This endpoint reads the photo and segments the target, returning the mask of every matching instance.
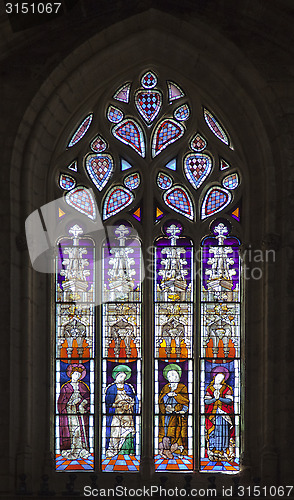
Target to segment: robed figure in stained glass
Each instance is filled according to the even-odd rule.
[[[89,446],[89,421],[90,399],[90,392],[88,387],[82,380],[86,374],[86,369],[84,365],[80,364],[70,364],[67,368],[66,372],[71,381],[64,384],[61,389],[57,404],[59,416],[60,450],[63,457],[69,459],[86,459],[90,455]]]
[[[119,454],[131,455],[135,454],[135,429],[134,414],[138,414],[139,408],[138,399],[132,386],[124,382],[131,377],[131,367],[124,365],[118,365],[113,369],[112,374],[115,382],[107,387],[105,399],[107,416],[106,419],[106,457],[111,458]]]
[[[164,368],[163,373],[168,382],[162,389],[159,395],[159,452],[162,457],[170,459],[174,458],[173,453],[184,455],[188,455],[188,425],[187,416],[189,405],[189,398],[187,388],[184,384],[180,382],[182,371],[179,365],[175,364],[169,364]]]
[[[208,458],[213,461],[224,460],[232,460],[234,457],[234,442],[235,444],[233,413],[233,391],[231,387],[225,383],[229,376],[229,372],[224,366],[216,367],[212,370],[213,378],[206,391],[205,398],[206,428],[206,437],[208,445]]]

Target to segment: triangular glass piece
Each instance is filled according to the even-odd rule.
[[[224,209],[232,200],[232,196],[230,192],[223,188],[216,186],[210,188],[207,192],[204,199],[201,210],[201,218],[203,219],[212,215]]]
[[[138,110],[141,115],[149,125],[153,121],[158,114],[160,110],[162,103],[162,97],[160,92],[156,90],[138,90],[135,95],[135,103]]]
[[[78,167],[77,160],[74,160],[67,168],[75,172],[79,171],[78,170]]]
[[[59,179],[59,184],[61,188],[68,191],[69,190],[76,186],[76,180],[72,177],[69,175],[62,173],[61,172]]]
[[[114,169],[114,164],[112,156],[108,154],[87,154],[85,161],[85,167],[92,181],[99,191],[103,189],[108,182],[111,176]]]
[[[179,186],[174,186],[167,191],[163,193],[163,198],[168,207],[191,220],[194,218],[194,213],[192,201],[188,193],[183,187]]]
[[[131,174],[124,179],[124,184],[128,189],[133,190],[138,188],[140,184],[140,176],[138,172]]]
[[[211,172],[212,168],[212,161],[209,155],[198,153],[190,153],[185,157],[184,162],[184,171],[187,178],[194,188],[198,189]]]
[[[240,222],[240,207],[235,208],[231,213],[231,216],[236,220],[239,222]]]
[[[171,187],[173,183],[173,181],[171,177],[163,172],[159,172],[157,178],[157,184],[161,190],[162,189],[165,190]]]
[[[100,153],[107,149],[107,143],[103,138],[101,135],[97,135],[92,141],[90,144],[90,149],[91,147],[92,151]]]
[[[155,87],[157,83],[157,78],[155,74],[153,72],[149,71],[143,75],[141,79],[141,83],[144,88],[146,89],[150,89]]]
[[[230,168],[231,166],[227,161],[221,158],[220,159],[220,170],[224,170]]]
[[[230,141],[228,136],[224,129],[216,118],[210,111],[205,108],[203,110],[205,120],[207,124],[210,129],[214,134],[219,139],[224,143],[229,146]]]
[[[93,117],[93,113],[91,113],[87,116],[86,116],[82,122],[76,130],[72,136],[68,144],[68,148],[73,146],[78,142],[81,140],[88,130],[91,124]]]
[[[60,208],[59,207],[58,214],[59,219],[60,218],[64,216],[65,214],[65,212]]]
[[[199,151],[199,152],[205,149],[207,145],[207,143],[205,139],[198,133],[191,139],[190,146],[194,151]]]
[[[111,104],[108,108],[107,113],[107,117],[109,121],[113,123],[117,123],[121,122],[124,116],[124,113],[119,109],[112,105]]]
[[[141,207],[137,208],[134,212],[133,211],[131,215],[137,220],[140,222],[141,222]]]
[[[186,104],[184,104],[176,109],[174,112],[174,118],[180,121],[184,121],[188,119],[190,115],[190,110],[188,105]]]
[[[237,172],[236,172],[227,176],[223,179],[222,184],[225,188],[230,189],[232,190],[237,188],[239,185],[239,177]]]
[[[130,191],[123,187],[117,186],[112,187],[106,196],[104,203],[103,210],[103,218],[104,220],[114,215],[122,210],[132,203],[134,199],[133,195]]]
[[[113,98],[119,101],[127,103],[129,102],[129,97],[130,93],[131,83],[127,83],[125,84],[119,88],[113,96]]]
[[[123,171],[129,169],[133,167],[129,162],[122,158],[121,159],[121,170]]]
[[[69,191],[65,196],[65,200],[69,205],[88,217],[93,220],[97,219],[96,218],[96,214],[95,201],[90,191],[83,186],[79,186]]]
[[[156,206],[155,211],[155,222],[156,222],[163,218],[166,214],[160,207]]]
[[[158,154],[168,146],[183,136],[185,130],[182,124],[175,121],[171,119],[166,119],[161,121],[157,127],[154,133],[152,143],[152,156],[154,157]]]
[[[166,164],[165,167],[170,169],[174,171],[176,171],[177,165],[177,161],[175,157],[174,159],[173,159]]]
[[[175,83],[171,81],[167,81],[168,89],[168,94],[170,103],[171,102],[184,96],[185,96],[185,94],[183,90]]]
[[[125,119],[120,123],[114,126],[112,130],[113,135],[119,140],[133,148],[140,156],[145,157],[145,144],[144,137],[142,129],[138,123],[131,119]]]

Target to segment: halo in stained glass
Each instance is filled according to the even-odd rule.
[[[237,188],[239,184],[239,177],[237,173],[237,172],[234,173],[227,176],[223,179],[222,184],[224,187],[232,190]]]
[[[232,197],[231,193],[224,188],[216,186],[210,188],[207,192],[203,201],[201,209],[201,218],[203,219],[212,215],[220,211],[226,207],[231,201]]]
[[[140,183],[140,176],[138,172],[131,174],[124,179],[124,185],[128,188],[132,190],[136,189],[139,187]]]
[[[76,181],[74,178],[67,174],[61,173],[59,179],[59,184],[61,188],[68,191],[69,190],[76,186]]]
[[[129,102],[129,97],[130,93],[131,83],[128,82],[120,87],[115,93],[113,96],[113,98],[119,101],[127,103]]]
[[[167,206],[184,216],[191,220],[194,218],[194,213],[192,201],[188,193],[183,187],[179,186],[175,186],[164,192],[163,198]]]
[[[93,113],[90,113],[90,114],[86,116],[82,122],[76,130],[72,136],[67,146],[68,148],[73,146],[82,139],[88,130],[91,124],[93,117]]]
[[[159,172],[157,178],[157,184],[161,189],[165,190],[171,187],[173,183],[172,178],[168,175],[163,172]]]
[[[119,212],[132,203],[134,199],[134,195],[127,189],[120,186],[116,186],[111,188],[107,194],[104,202],[103,211],[103,219],[105,220]]]
[[[145,157],[145,144],[144,137],[142,129],[138,123],[131,119],[125,119],[120,123],[114,126],[112,130],[112,133],[117,139],[133,148],[140,156]]]
[[[122,158],[121,159],[121,170],[123,171],[129,169],[133,167],[129,162]]]
[[[207,144],[206,140],[198,133],[191,139],[190,146],[192,150],[197,151],[202,151],[206,148]]]
[[[185,156],[184,163],[184,171],[187,178],[194,188],[198,189],[211,172],[212,168],[212,162],[211,158],[207,154],[199,153],[191,153]]]
[[[174,118],[180,121],[184,121],[188,119],[190,115],[190,110],[188,105],[186,104],[184,104],[176,109],[174,112]]]
[[[100,191],[104,188],[108,181],[111,176],[114,169],[114,164],[112,156],[109,154],[88,154],[85,159],[85,167],[92,181],[99,191]]]
[[[105,141],[101,135],[97,135],[91,142],[90,144],[90,148],[95,152],[102,152],[107,149],[108,146],[106,141]]]
[[[175,83],[171,81],[167,81],[168,89],[168,93],[169,101],[170,103],[175,100],[185,96],[185,94],[183,90]]]
[[[71,163],[70,164],[67,168],[75,172],[77,172],[78,168],[77,160],[75,160]]]
[[[149,125],[153,121],[158,114],[160,110],[162,103],[162,97],[160,92],[156,90],[138,90],[135,95],[135,103],[138,110],[141,115]]]
[[[227,161],[221,158],[220,159],[220,170],[224,170],[230,168],[231,166]]]
[[[155,87],[157,83],[157,78],[155,74],[153,72],[149,71],[142,76],[141,81],[142,86],[146,89],[151,89]]]
[[[121,122],[124,116],[124,113],[119,109],[112,105],[111,104],[108,108],[107,113],[107,117],[109,121],[113,123],[117,123]]]
[[[82,186],[78,186],[65,194],[65,199],[66,203],[91,219],[94,220],[96,219],[96,214],[95,201],[93,196],[91,190],[88,189]]]
[[[166,164],[165,167],[170,169],[171,170],[175,171],[177,167],[177,161],[175,157],[174,159],[173,159]]]
[[[207,124],[210,129],[214,134],[219,139],[228,146],[230,142],[229,138],[223,127],[221,126],[219,122],[216,118],[210,111],[205,108],[204,107],[203,114],[204,112],[204,117]]]
[[[172,119],[165,119],[160,122],[155,131],[153,136],[152,147],[152,156],[154,157],[158,154],[168,146],[183,136],[185,130],[182,124],[177,122]]]

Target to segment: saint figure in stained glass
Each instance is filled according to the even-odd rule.
[[[187,415],[189,404],[189,399],[187,387],[180,382],[182,370],[179,365],[173,363],[166,366],[163,371],[163,375],[168,382],[162,389],[159,396],[159,408],[160,412],[159,423],[159,453],[163,458],[174,459],[174,454],[187,455],[188,451],[188,426]]]
[[[119,454],[133,455],[135,452],[135,424],[133,415],[138,413],[138,400],[132,386],[124,382],[131,377],[131,368],[126,365],[118,365],[113,369],[112,376],[115,382],[106,388],[106,397],[105,397],[107,416],[106,441],[106,458],[112,458]]]
[[[82,380],[86,374],[86,367],[82,364],[69,364],[66,373],[70,380],[62,386],[58,400],[58,405],[60,432],[60,448],[62,457],[72,460],[77,459],[86,459],[90,456],[89,445],[89,421],[90,399],[90,392],[88,387]]]

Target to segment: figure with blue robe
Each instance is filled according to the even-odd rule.
[[[115,381],[107,387],[105,399],[107,416],[106,421],[107,428],[106,431],[106,458],[113,458],[119,454],[126,455],[135,455],[135,426],[134,415],[139,413],[139,403],[133,387],[129,384],[125,383],[131,376],[131,367],[124,365],[118,365],[113,369],[112,376]]]

